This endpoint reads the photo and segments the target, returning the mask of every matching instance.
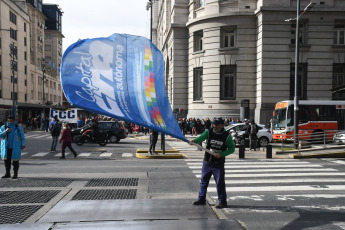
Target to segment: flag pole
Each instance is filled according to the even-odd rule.
[[[201,145],[197,144],[194,142],[189,142],[190,145],[193,145],[200,149],[205,151],[214,156],[218,155],[217,154],[208,149],[207,149]]]

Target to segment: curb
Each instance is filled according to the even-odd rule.
[[[183,155],[176,150],[165,150],[165,154],[162,154],[162,150],[157,150],[155,151],[159,154],[151,155],[148,152],[148,150],[141,149],[137,149],[136,156],[137,158],[144,159],[182,159],[183,157]]]
[[[315,154],[304,154],[306,155],[298,154],[289,154],[290,158],[296,159],[311,158],[345,158],[345,152],[336,152],[334,153]]]

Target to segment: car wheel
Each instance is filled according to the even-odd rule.
[[[118,143],[120,140],[121,139],[116,136],[114,135],[109,137],[109,142],[114,143]]]
[[[260,137],[259,140],[259,145],[262,147],[266,147],[268,145],[269,141],[267,137]]]

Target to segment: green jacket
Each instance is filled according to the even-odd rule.
[[[227,149],[225,151],[221,152],[221,157],[225,157],[233,153],[234,153],[235,149],[235,145],[232,139],[232,138],[231,134],[229,134],[227,139],[226,142]],[[208,139],[209,135],[209,131],[207,128],[200,136],[194,139],[194,141],[196,144],[200,144],[204,141]],[[224,128],[222,132],[222,133],[227,132]]]

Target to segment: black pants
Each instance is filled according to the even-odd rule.
[[[152,153],[150,152],[155,151],[156,144],[158,140],[158,134],[157,136],[155,135],[151,135],[150,138],[151,142],[150,140],[150,145],[149,152]]]
[[[6,170],[6,174],[10,174],[11,167],[12,155],[12,149],[7,149],[7,157],[5,161],[4,159],[4,162]],[[14,161],[12,162],[13,166],[14,173],[16,174],[18,173],[19,165],[19,159],[18,161]]]

